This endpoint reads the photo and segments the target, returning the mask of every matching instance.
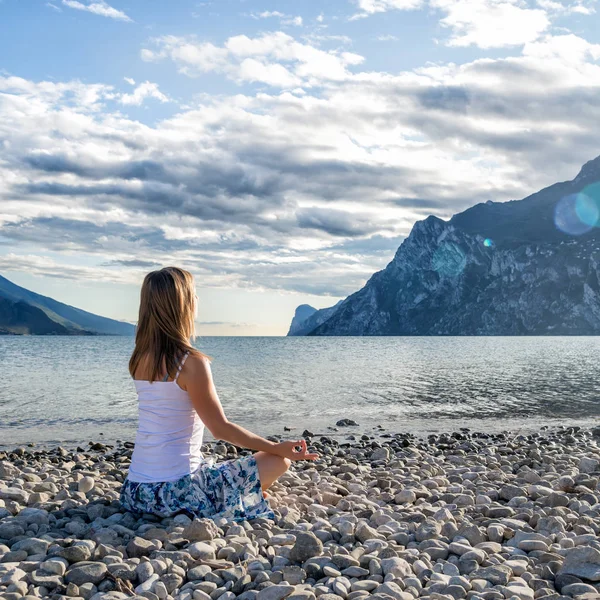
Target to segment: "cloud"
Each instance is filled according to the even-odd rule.
[[[100,1],[95,2],[93,1],[87,4],[80,2],[77,0],[62,0],[63,5],[77,10],[89,12],[97,15],[128,22],[132,22],[132,19],[122,11],[116,9],[107,4],[106,2]]]
[[[103,109],[107,103],[113,102],[125,105],[141,105],[147,98],[153,98],[163,102],[169,101],[168,97],[160,91],[157,84],[147,81],[140,85],[130,94],[119,92],[114,86],[99,84],[87,84],[77,81],[72,81],[68,83],[44,82],[38,85],[19,77],[11,76],[7,77],[0,77],[0,92],[16,94],[20,98],[28,98],[31,102],[58,104],[65,106],[77,107],[77,112],[88,111],[96,112]],[[134,85],[134,79],[124,78],[127,83]]]
[[[309,44],[299,42],[284,32],[272,32],[253,38],[243,35],[229,37],[223,46],[216,46],[209,42],[199,42],[191,38],[167,36],[153,40],[157,50],[145,48],[141,50],[141,58],[146,61],[158,61],[168,58],[176,64],[179,72],[191,77],[196,77],[209,72],[220,73],[239,83],[254,82],[264,83],[271,86],[284,88],[320,85],[323,81],[334,80],[343,80],[349,76],[349,67],[361,64],[364,60],[362,56],[349,52],[337,50],[326,51]]]
[[[0,76],[0,268],[17,268],[57,276],[76,254],[86,266],[69,266],[66,276],[135,283],[150,264],[182,264],[200,276],[207,286],[265,289],[344,296],[358,289],[373,272],[385,266],[415,221],[430,212],[444,218],[479,201],[517,199],[552,183],[575,176],[581,164],[599,153],[597,141],[600,118],[600,47],[574,35],[543,36],[505,57],[479,59],[459,64],[434,64],[394,74],[365,70],[342,57],[280,33],[230,38],[212,48],[224,77],[241,77],[244,60],[257,61],[262,67],[284,67],[289,76],[302,81],[304,94],[281,91],[280,73],[259,73],[262,89],[228,96],[202,96],[170,117],[148,125],[124,115],[123,93],[111,86],[70,82],[35,81]],[[185,64],[197,74],[201,42],[172,38],[158,41],[151,50],[180,67],[185,63],[178,52],[194,57]],[[314,64],[331,56],[345,67],[334,77],[319,73]]]
[[[576,14],[590,15],[595,13],[595,9],[592,3],[595,0],[582,1],[578,1],[570,3],[561,2],[553,0],[537,0],[536,4],[543,9],[561,16]]]
[[[424,0],[353,0],[361,12],[355,14],[350,17],[350,20],[355,20],[367,17],[374,14],[386,12],[390,10],[412,10],[420,8],[424,5]]]
[[[158,100],[163,103],[165,103],[169,101],[168,97],[160,91],[157,84],[146,81],[136,87],[132,94],[122,94],[119,99],[119,102],[126,105],[134,105],[139,106],[148,98],[153,98]],[[129,80],[128,83],[134,84],[133,80]]]
[[[46,5],[47,6],[52,9],[58,12],[62,12],[62,9],[56,5],[50,2],[47,2]]]
[[[311,207],[301,208],[296,211],[296,216],[299,226],[303,228],[310,229],[321,230],[336,236],[354,237],[363,236],[383,231],[387,228],[386,224],[383,220],[378,222],[371,213],[367,213],[354,211],[350,212],[331,208]]]
[[[114,259],[101,264],[100,266],[118,266],[133,267],[137,267],[145,269],[152,269],[156,267],[159,267],[160,263],[155,261],[142,260],[136,259]]]
[[[451,35],[444,43],[450,46],[463,47],[474,46],[485,49],[521,46],[539,39],[550,30],[553,22],[558,18],[574,14],[590,15],[596,12],[591,0],[576,0],[572,2],[565,2],[554,0],[427,0],[427,6],[444,14],[439,23],[444,28],[450,30]],[[350,21],[393,10],[409,10],[424,7],[426,0],[352,0],[362,11],[351,16]],[[377,39],[381,41],[391,40],[394,36],[381,35]]]
[[[482,48],[496,48],[526,44],[535,40],[550,27],[550,21],[544,9],[523,7],[520,0],[431,0],[429,5],[442,11],[447,15],[439,21],[442,26],[452,30],[452,35],[448,42],[449,46],[468,46],[472,45]]]
[[[303,26],[303,19],[301,16],[297,16],[287,15],[278,11],[265,11],[258,13],[250,13],[252,18],[256,19],[279,18],[281,25]]]

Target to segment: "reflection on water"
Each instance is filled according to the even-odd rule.
[[[305,427],[322,434],[342,416],[360,422],[362,432],[380,424],[390,430],[423,432],[465,426],[482,429],[517,428],[560,422],[594,424],[600,416],[596,378],[600,339],[592,337],[527,338],[507,337],[321,337],[205,337],[196,345],[215,358],[212,367],[219,395],[229,418],[262,435],[283,432],[283,425],[294,426],[299,434]],[[29,442],[85,442],[92,439],[134,439],[137,415],[135,391],[126,368],[133,345],[133,338],[109,337],[32,337],[0,336],[0,444],[13,445]]]

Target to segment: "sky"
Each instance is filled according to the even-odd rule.
[[[200,335],[285,335],[298,304],[327,307],[361,288],[373,273],[385,267],[416,221],[432,214],[444,219],[479,202],[519,199],[550,184],[574,178],[582,164],[600,154],[600,24],[597,0],[306,0],[302,2],[257,0],[52,0],[0,0],[0,273],[21,286],[100,315],[136,322],[140,287],[145,273],[172,264],[192,271],[198,288]]]

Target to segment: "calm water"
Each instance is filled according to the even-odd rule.
[[[526,430],[541,424],[600,424],[599,379],[600,338],[587,337],[541,338],[301,337],[203,337],[196,345],[214,358],[212,369],[218,393],[229,419],[260,434],[283,433],[284,425],[295,427],[288,439],[308,428],[317,433],[332,433],[326,428],[345,416],[357,421],[361,428],[340,428],[338,433],[346,435],[351,431],[369,432],[380,423],[388,432],[409,431],[417,433],[455,429],[466,426],[479,431],[498,429]],[[133,440],[137,423],[135,390],[126,366],[133,347],[133,338],[111,337],[34,337],[0,336],[0,445],[13,446],[33,441],[42,444],[85,444],[90,440]]]

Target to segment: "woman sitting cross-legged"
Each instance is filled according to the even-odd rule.
[[[238,521],[260,517],[275,518],[264,490],[289,468],[291,461],[317,459],[319,454],[308,452],[305,440],[272,442],[254,434],[226,418],[215,388],[210,367],[211,358],[193,347],[198,300],[192,274],[174,266],[148,273],[143,282],[134,350],[128,366],[138,394],[139,423],[130,468],[121,488],[120,503],[129,511],[167,517],[183,512],[191,516],[228,519]],[[202,439],[205,425],[214,437],[258,452],[248,456],[218,463],[201,452]]]

